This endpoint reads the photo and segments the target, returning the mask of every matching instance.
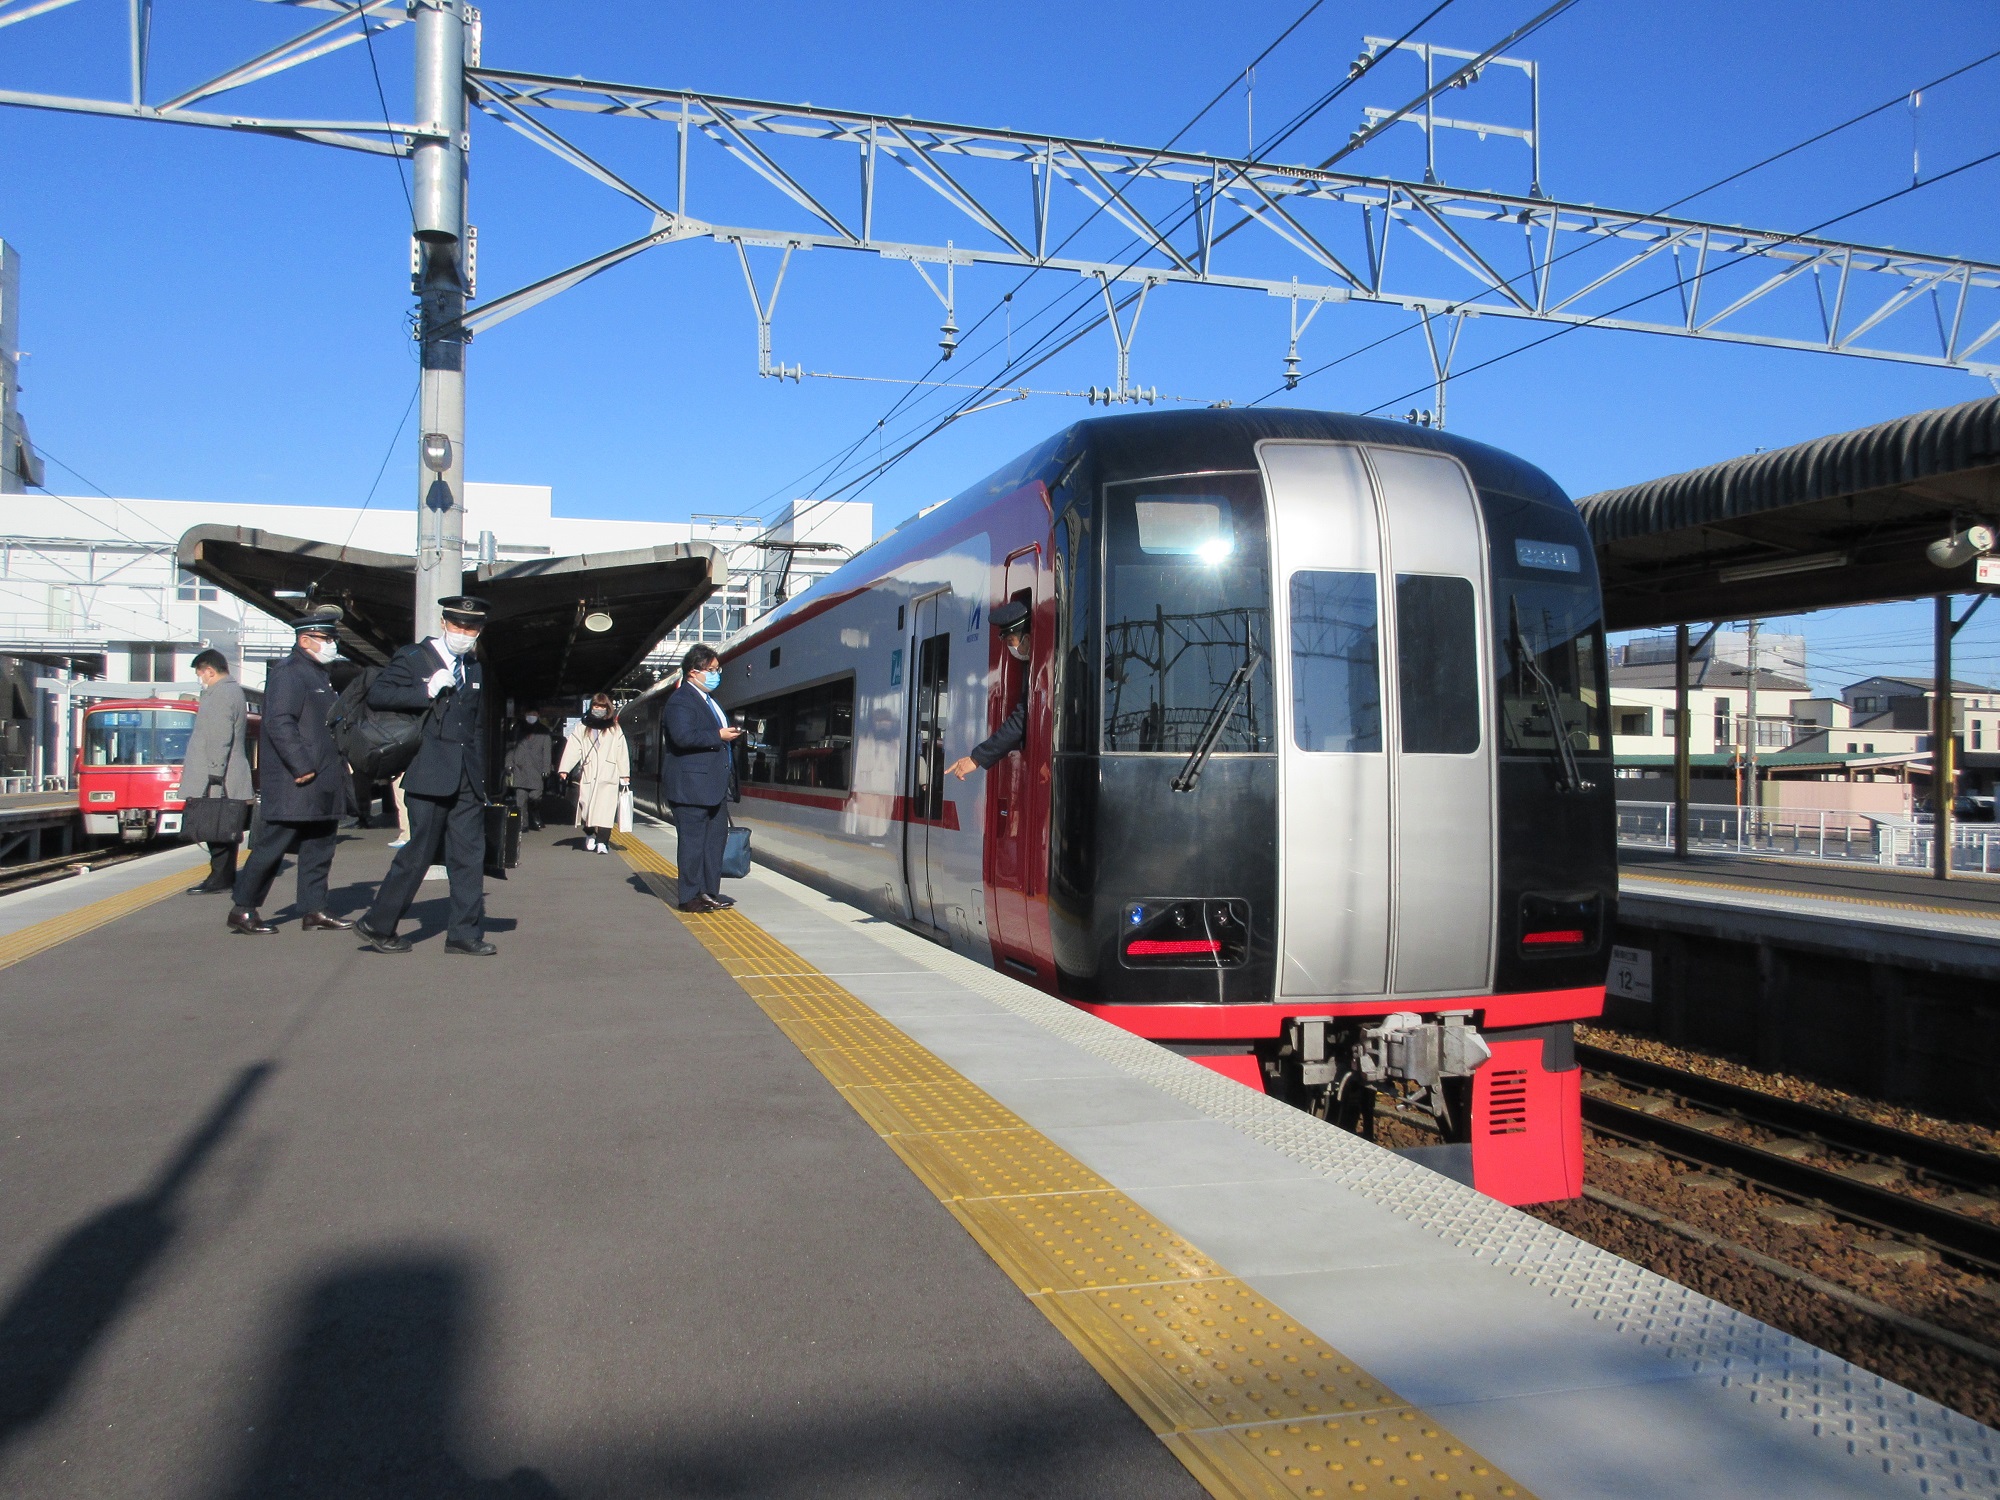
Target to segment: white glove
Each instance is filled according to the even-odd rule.
[[[447,668],[439,668],[431,674],[427,684],[427,691],[432,698],[439,696],[443,691],[454,685],[453,673]]]

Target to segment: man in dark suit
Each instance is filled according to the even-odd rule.
[[[325,912],[338,823],[346,802],[346,769],[326,723],[335,697],[326,665],[338,654],[337,628],[344,617],[338,606],[319,606],[294,623],[295,648],[267,671],[261,734],[264,760],[251,855],[236,876],[227,926],[240,934],[267,935],[278,930],[258,914],[287,853],[296,853],[301,930],[345,930],[355,925]]]
[[[1021,673],[1021,694],[1013,710],[994,733],[945,769],[947,773],[962,781],[976,770],[988,769],[1021,747],[1025,736],[1028,686],[1027,674],[1024,669]],[[990,626],[999,634],[1006,652],[1025,667],[1030,659],[1031,611],[1023,604],[1011,599],[994,608],[989,617]]]
[[[498,950],[484,939],[485,808],[488,798],[485,753],[485,711],[482,668],[473,651],[488,614],[486,602],[468,595],[441,600],[441,633],[399,651],[370,686],[369,707],[426,713],[419,750],[402,779],[409,819],[409,840],[397,853],[371,907],[356,928],[368,946],[382,953],[406,953],[412,945],[396,933],[442,843],[451,894],[446,952],[489,957]]]
[[[684,656],[681,685],[667,700],[663,717],[662,796],[670,807],[677,833],[678,901],[683,912],[711,912],[735,905],[734,900],[720,894],[721,864],[728,830],[727,803],[736,798],[733,744],[744,731],[727,723],[727,716],[711,695],[720,685],[719,654],[705,645],[694,645]]]

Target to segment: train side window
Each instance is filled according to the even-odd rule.
[[[1374,753],[1382,750],[1382,732],[1378,612],[1375,575],[1367,572],[1316,570],[1295,572],[1290,580],[1294,739],[1300,749],[1313,752]]]
[[[1397,577],[1397,641],[1401,750],[1406,753],[1463,755],[1478,751],[1481,740],[1476,603],[1472,582],[1460,577],[1402,574]]]
[[[787,786],[815,790],[848,790],[851,784],[854,690],[854,678],[848,677],[748,704],[739,711],[744,730],[744,780],[752,785]]]

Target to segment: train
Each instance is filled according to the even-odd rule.
[[[1425,1126],[1413,1156],[1510,1204],[1573,1198],[1582,1188],[1580,1092],[1572,1028],[1600,1012],[1616,898],[1615,814],[1602,605],[1593,550],[1571,501],[1546,473],[1504,451],[1430,428],[1332,412],[1219,409],[1110,415],[1076,423],[947,502],[925,509],[724,645],[718,701],[747,732],[737,744],[741,804],[757,859],[1322,1118],[1372,1136],[1382,1107]],[[660,813],[661,709],[666,680],[624,708],[637,796]],[[966,780],[945,773],[1025,702],[1022,747]],[[1031,611],[1027,660],[1006,651],[985,619],[1007,600]]]
[[[198,702],[191,696],[106,700],[90,704],[84,711],[75,768],[79,812],[85,837],[139,844],[179,836],[183,801],[176,795]],[[256,764],[260,715],[248,715],[247,742],[253,768]]]

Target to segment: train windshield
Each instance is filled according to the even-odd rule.
[[[1503,748],[1518,753],[1560,753],[1555,726],[1558,719],[1571,754],[1605,755],[1609,748],[1608,697],[1603,684],[1602,608],[1597,588],[1578,544],[1520,537],[1494,539],[1500,648]]]
[[[130,709],[97,711],[87,716],[85,736],[85,764],[93,766],[125,766],[172,765],[183,763],[195,716],[191,710]]]
[[[1257,474],[1196,475],[1106,486],[1103,749],[1108,752],[1186,753],[1194,749],[1235,674],[1253,654],[1256,662],[1245,691],[1235,694],[1214,747],[1215,754],[1274,751],[1270,657],[1271,599],[1264,498]]]

